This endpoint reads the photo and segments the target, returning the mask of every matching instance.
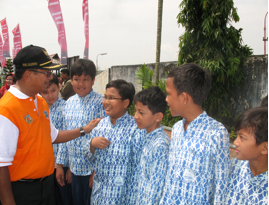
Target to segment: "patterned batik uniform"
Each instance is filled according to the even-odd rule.
[[[204,112],[200,115],[189,124],[185,132],[184,129],[185,118],[174,125],[172,130],[171,143],[169,157],[168,167],[163,194],[160,204],[167,204],[171,205],[180,204],[184,205],[188,204],[192,205],[197,204],[224,204],[227,187],[229,179],[230,158],[229,155],[229,136],[227,131],[223,125],[210,117]]]
[[[63,130],[64,122],[64,112],[65,102],[62,98],[58,98],[56,102],[49,108],[50,114],[50,119],[53,124],[57,130]],[[56,167],[56,161],[59,148],[60,144],[56,143],[57,144],[53,144],[53,148],[55,160],[55,169]],[[64,167],[68,167],[68,155],[66,155],[65,159],[66,157],[65,164],[62,166]]]
[[[165,179],[167,168],[168,162],[170,139],[164,131],[162,127],[161,127],[154,130],[146,135],[145,142],[141,158],[140,165],[138,192],[136,203],[138,205],[143,205],[141,204],[150,205],[154,205],[159,204],[162,195]]]
[[[133,156],[141,156],[143,141],[143,135],[144,131],[139,130],[133,117],[126,112],[122,117],[118,118],[115,125],[112,124],[109,116],[101,120],[95,129],[91,133],[92,138],[101,136],[106,138],[112,143],[105,149],[95,149],[94,157],[89,150],[90,141],[87,143],[86,148],[87,153],[86,154],[90,159],[95,161],[95,173],[91,197],[91,204],[93,205],[128,204],[125,199],[131,196],[135,192],[128,193],[127,188],[127,182],[131,181],[126,178],[131,177],[131,166],[136,164],[139,165],[139,161],[132,162],[130,161],[134,160]],[[133,188],[134,190],[137,186]]]
[[[228,187],[228,191],[225,205],[226,204],[233,205],[249,204],[248,205],[268,205],[268,171],[254,177],[249,166],[249,162],[235,158],[232,160],[231,165],[230,181]]]
[[[76,129],[79,127],[87,125],[91,120],[105,116],[105,112],[102,103],[102,96],[92,90],[89,94],[83,97],[79,97],[77,94],[71,97],[66,101],[65,112],[65,130],[69,130]],[[83,145],[85,145],[90,138],[90,133],[60,145],[57,158],[57,164],[65,164],[66,160],[65,156],[69,154],[69,163],[71,172],[75,175],[82,176],[92,175],[93,163],[88,160],[84,155]]]

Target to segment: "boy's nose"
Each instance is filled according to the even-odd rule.
[[[234,145],[238,146],[239,144],[239,139],[238,136],[234,142]]]

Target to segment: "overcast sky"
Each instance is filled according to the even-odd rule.
[[[89,0],[89,58],[96,63],[96,58],[99,53],[107,53],[107,55],[98,57],[98,65],[101,70],[107,69],[112,66],[151,63],[155,63],[156,47],[157,25],[157,14],[158,0]],[[9,30],[10,46],[10,53],[12,53],[13,41],[13,36],[12,31],[19,22],[22,39],[22,46],[24,47],[30,44],[37,45],[46,48],[49,54],[57,53],[60,57],[60,47],[58,43],[58,32],[50,13],[48,9],[48,2],[45,0],[0,0],[0,20],[6,18]],[[265,15],[268,10],[268,0],[234,0],[234,4],[238,9],[238,13],[240,18],[240,22],[233,25],[237,28],[243,28],[242,35],[244,43],[250,46],[253,50],[255,55],[264,54],[264,42],[262,41],[264,34],[264,21]],[[84,27],[82,15],[82,0],[60,0],[61,7],[64,20],[67,41],[68,57],[77,56],[83,57],[85,40],[84,33]],[[161,48],[161,62],[170,61],[177,61],[178,47],[178,37],[184,33],[184,28],[178,27],[176,17],[180,10],[179,5],[181,0],[163,0],[163,7],[162,39]],[[2,32],[0,28],[1,36]]]

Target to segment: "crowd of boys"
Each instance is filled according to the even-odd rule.
[[[92,90],[96,73],[95,66],[91,60],[80,59],[71,66],[71,84],[76,94],[65,101],[59,98],[59,85],[57,77],[50,70],[60,68],[50,61],[45,49],[31,45],[22,49],[13,61],[16,67],[15,75],[18,81],[0,101],[0,204],[49,204],[100,205],[107,204],[136,205],[163,204],[268,204],[268,104],[254,108],[243,113],[237,118],[235,126],[238,136],[234,143],[236,147],[237,158],[230,161],[229,150],[229,136],[225,127],[219,122],[208,116],[202,107],[211,88],[211,79],[210,72],[195,64],[184,64],[169,72],[166,85],[167,96],[159,87],[151,87],[136,94],[133,84],[120,79],[109,82],[106,86],[104,97]],[[180,116],[184,118],[172,127],[171,141],[160,124],[168,103],[172,116]],[[135,106],[135,116],[129,115],[127,109],[134,102]]]

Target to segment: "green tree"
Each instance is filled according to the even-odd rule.
[[[13,62],[11,58],[10,58],[6,60],[6,65],[4,66],[2,75],[6,76],[8,73],[13,73],[14,72],[13,67]]]
[[[160,50],[161,44],[161,39],[162,25],[162,21],[163,5],[163,0],[158,0],[158,12],[157,29],[157,33],[156,50],[156,54],[155,71],[155,81],[153,81],[157,84],[159,80],[159,68],[160,60],[160,56],[161,48]]]
[[[232,22],[238,22],[239,18],[237,11],[232,0],[183,0],[180,5],[182,9],[178,16],[177,15],[178,24],[185,27],[185,33],[180,37],[178,61],[179,65],[186,63],[194,63],[199,64],[203,67],[211,71],[212,79],[212,88],[207,100],[204,104],[204,108],[211,114],[214,112],[218,113],[219,118],[226,117],[231,117],[230,108],[228,105],[230,104],[230,97],[235,88],[244,80],[244,74],[241,67],[246,63],[246,58],[252,54],[252,49],[243,43],[241,35],[242,29],[238,30],[231,25]]]

